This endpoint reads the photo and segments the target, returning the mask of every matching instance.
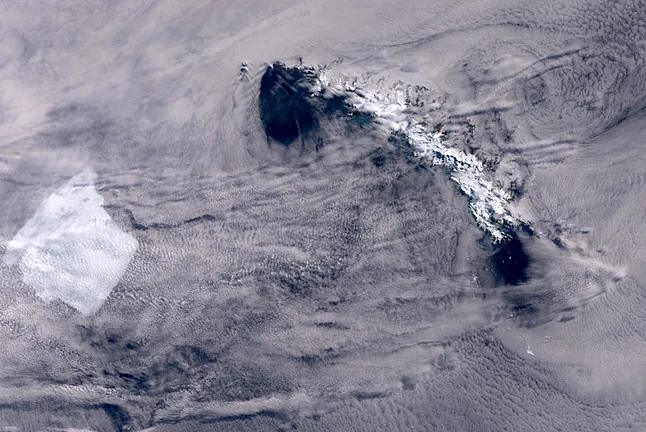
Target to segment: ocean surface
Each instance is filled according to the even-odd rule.
[[[643,227],[646,192],[646,3],[638,1],[410,1],[250,1],[45,2],[2,2],[0,25],[0,346],[0,430],[183,431],[289,430],[390,431],[646,431],[646,231]]]

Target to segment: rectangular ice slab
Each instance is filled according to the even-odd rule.
[[[32,217],[7,245],[4,261],[10,266],[18,263],[25,283],[33,288],[38,296],[48,302],[58,298],[88,316],[97,311],[122,276],[138,248],[138,242],[134,237],[123,231],[114,223],[103,207],[103,197],[97,193],[94,184],[97,174],[90,169],[86,169],[71,179],[42,203]]]

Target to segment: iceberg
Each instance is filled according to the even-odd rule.
[[[87,316],[98,310],[125,272],[137,249],[138,243],[134,237],[120,229],[103,208],[103,198],[96,190],[94,183],[97,176],[93,170],[86,169],[71,179],[42,202],[35,213],[7,244],[3,261],[8,265],[18,265],[25,284],[33,288],[37,296],[48,303],[58,298]]]

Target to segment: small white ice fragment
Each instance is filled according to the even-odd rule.
[[[531,349],[530,345],[528,343],[526,353],[531,356],[535,357],[535,355]]]
[[[58,298],[88,316],[97,311],[122,276],[136,251],[138,243],[134,237],[123,231],[114,223],[103,207],[103,197],[97,193],[94,184],[96,173],[89,168],[74,177],[43,201],[31,218],[7,245],[4,261],[9,265],[19,264],[24,283],[31,286],[39,297],[48,302]]]

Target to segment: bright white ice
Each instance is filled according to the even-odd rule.
[[[392,131],[403,133],[418,156],[428,164],[448,167],[451,171],[451,178],[470,199],[470,209],[478,225],[489,234],[494,242],[500,242],[509,238],[503,227],[516,227],[523,223],[522,219],[509,208],[513,196],[507,191],[495,186],[486,171],[482,162],[475,155],[445,145],[442,140],[442,133],[427,130],[424,122],[407,113],[406,95],[404,90],[398,89],[384,92],[380,89],[358,88],[355,83],[344,79],[331,79],[321,70],[318,86],[313,91],[320,91],[325,88],[333,92],[346,94],[355,108],[362,112],[373,114],[377,121]]]
[[[39,297],[48,302],[59,299],[87,315],[95,313],[106,299],[125,271],[138,246],[137,240],[117,226],[103,208],[103,199],[94,186],[96,175],[92,170],[86,169],[71,179],[42,203],[33,216],[7,245],[4,261],[10,266],[18,263],[24,282],[33,288]]]

